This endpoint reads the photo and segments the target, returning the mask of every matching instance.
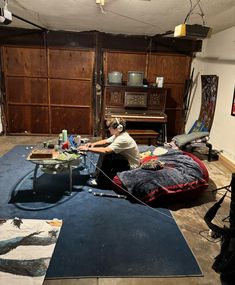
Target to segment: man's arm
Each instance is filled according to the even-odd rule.
[[[90,143],[90,142],[84,145],[79,146],[78,149],[79,150],[83,151],[87,151],[89,149],[87,148],[94,147],[100,145],[104,145],[108,143],[107,140],[108,139],[103,139],[105,140],[100,140],[96,142],[92,143]]]
[[[100,140],[96,142],[92,143],[88,143],[79,147],[78,149],[82,151],[90,151],[96,153],[110,153],[114,151],[108,146],[102,147],[98,147],[104,145],[109,144],[108,140],[106,139],[103,140]]]
[[[96,153],[110,153],[114,151],[108,146],[106,147],[88,147],[87,151],[90,151]]]
[[[78,149],[81,151],[88,151],[96,153],[110,153],[114,151],[108,146],[106,147],[97,147],[85,145],[81,146]]]
[[[87,143],[86,146],[92,147],[104,145],[108,143],[107,139],[102,139],[104,140],[100,140],[96,142],[92,143]]]

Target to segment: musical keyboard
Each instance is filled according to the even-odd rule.
[[[115,118],[122,118],[126,120],[128,129],[128,121],[129,123],[135,129],[141,128],[141,126],[147,129],[152,129],[156,131],[159,131],[157,124],[160,124],[161,132],[160,130],[162,141],[167,141],[167,116],[164,111],[165,111],[165,105],[166,101],[167,89],[163,88],[147,87],[136,87],[126,86],[120,85],[122,86],[105,86],[105,92],[103,108],[103,114],[102,135],[103,139],[107,135],[106,122],[108,119]]]

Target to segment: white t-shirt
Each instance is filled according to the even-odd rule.
[[[136,143],[132,137],[126,132],[120,133],[121,134],[116,137],[115,134],[107,139],[107,142],[111,144],[109,146],[113,151],[115,153],[119,153],[126,157],[128,160],[131,169],[139,167],[140,162],[139,159],[139,151]]]

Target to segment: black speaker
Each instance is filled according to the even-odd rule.
[[[219,236],[221,237],[221,249],[219,255],[216,256],[212,268],[218,273],[220,273],[220,277],[223,284],[230,285],[234,283],[235,273],[235,266],[234,268],[235,260],[235,173],[233,173],[230,185],[225,187],[224,188],[230,191],[231,187],[231,195],[230,210],[229,221],[230,227],[220,227],[213,223],[211,223],[221,205],[226,195],[226,192],[221,199],[217,202],[209,209],[204,217],[204,219],[210,229]]]
[[[231,187],[231,195],[230,212],[230,219],[229,217],[230,226],[231,228],[235,228],[235,173],[232,174]]]

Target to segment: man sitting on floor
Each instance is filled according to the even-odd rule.
[[[98,162],[96,168],[95,179],[89,181],[89,186],[96,186],[100,188],[112,188],[112,180],[117,173],[127,170],[133,169],[139,167],[140,163],[139,156],[139,151],[136,143],[134,139],[127,133],[126,128],[126,124],[124,119],[113,118],[109,121],[107,121],[107,125],[112,136],[106,139],[98,141],[94,143],[88,143],[85,145],[79,147],[79,150],[84,151],[88,151],[100,154]]]

